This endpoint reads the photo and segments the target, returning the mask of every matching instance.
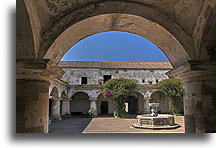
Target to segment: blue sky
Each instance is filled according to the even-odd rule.
[[[116,61],[137,62],[167,62],[169,61],[166,56],[159,48],[149,41],[137,35],[125,32],[113,31],[109,31],[111,32],[105,32],[96,34],[86,38],[82,40],[75,45],[66,53],[62,59],[62,61]]]

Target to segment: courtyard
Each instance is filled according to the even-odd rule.
[[[132,114],[150,114],[151,108],[150,103],[158,103],[151,115],[164,114],[169,114],[169,102],[174,102],[169,94],[174,95],[185,101],[180,102],[182,108],[178,113],[184,113],[185,133],[211,133],[216,131],[215,76],[215,15],[215,0],[201,1],[194,0],[190,1],[185,0],[161,1],[138,0],[122,1],[73,0],[69,1],[61,0],[39,0],[33,1],[21,0],[17,2],[16,25],[16,133],[45,133],[68,132],[72,129],[76,132],[88,133],[101,132],[145,132],[145,130],[130,128],[137,119],[95,118],[78,119],[70,118],[49,125],[49,120],[57,120],[74,114],[91,113],[94,117],[103,114],[114,114],[118,117],[122,114],[124,107],[117,111],[108,99],[114,96],[118,98],[122,94],[127,94],[127,98],[118,104],[125,107],[125,112]],[[133,34],[150,42],[158,48],[158,52],[163,53],[167,59],[166,61],[146,60],[145,56],[158,58],[151,48],[147,50],[146,45],[136,51],[142,43],[126,44],[133,39],[128,37],[123,39],[122,48],[116,45],[116,49],[110,47],[105,50],[107,46],[98,47],[96,51],[91,50],[90,46],[86,46],[86,53],[80,47],[81,56],[85,53],[90,59],[85,58],[78,61],[73,58],[67,60],[63,57],[74,47],[89,37],[102,33],[115,31],[124,32]],[[130,93],[126,87],[122,87],[122,92],[114,90],[104,90],[104,97],[101,96],[102,86],[109,79],[122,78],[129,79],[136,79],[138,88]],[[180,79],[182,86],[182,91],[174,91],[168,94],[157,90],[156,84],[166,79],[174,79]],[[104,51],[111,54],[109,60],[96,58],[104,56],[109,57]],[[177,88],[181,85],[163,85],[172,88]],[[105,39],[93,45],[103,45]],[[123,60],[125,52],[128,58]],[[117,36],[113,41],[118,43]],[[68,64],[72,61],[77,61],[73,64]],[[116,59],[111,58],[121,55]],[[141,59],[136,59],[141,54]],[[156,130],[146,132],[157,132]],[[115,45],[110,42],[108,45]],[[174,132],[179,132],[177,128]]]
[[[132,124],[136,123],[136,119],[134,118],[128,118],[124,119],[120,118],[108,117],[87,118],[70,118],[52,123],[49,127],[49,133],[52,134],[71,134],[92,133],[185,133],[184,122],[184,116],[175,116],[175,123],[180,125],[182,127],[176,128],[178,129],[162,130],[151,130],[134,128],[133,129]]]

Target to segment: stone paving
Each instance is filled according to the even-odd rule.
[[[132,124],[136,123],[136,119],[132,118],[133,119],[121,119],[112,117],[108,117],[88,118],[71,118],[53,123],[50,125],[50,129],[49,133],[69,133],[73,134],[86,133],[183,133],[185,132],[184,127],[184,118],[183,116],[179,116],[174,118],[176,123],[181,125],[181,127],[176,129],[164,130],[151,130],[134,128],[133,129]]]
[[[57,133],[66,134],[64,133],[69,134],[79,134],[83,132],[83,131],[90,122],[91,122],[92,118],[70,118],[66,119],[59,121],[53,123],[49,125],[49,133],[55,133],[59,134]]]

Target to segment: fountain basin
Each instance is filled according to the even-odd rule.
[[[149,114],[145,114],[147,115],[138,115],[137,118],[137,123],[132,125],[134,126],[133,127],[137,128],[150,129],[154,130],[157,129],[172,129],[180,127],[180,125],[176,124],[175,125],[174,116],[170,115],[162,114],[157,115],[159,116],[152,116]]]

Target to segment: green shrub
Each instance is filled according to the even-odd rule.
[[[182,112],[183,108],[183,89],[182,84],[180,80],[175,78],[171,78],[173,79],[168,79],[161,81],[156,84],[157,88],[159,89],[166,94],[167,97],[171,98],[170,102],[169,103],[169,108],[171,113],[174,114],[178,114]]]

